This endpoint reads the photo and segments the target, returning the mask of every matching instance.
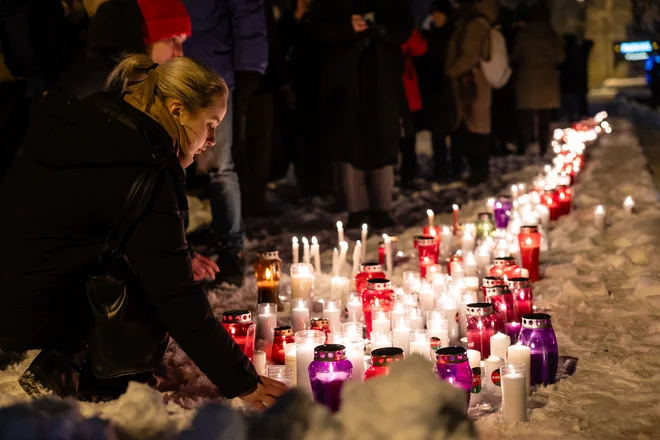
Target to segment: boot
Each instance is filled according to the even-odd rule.
[[[25,372],[19,377],[18,382],[26,393],[31,397],[36,398],[56,395],[62,398],[69,396],[77,396],[79,387],[81,370],[87,354],[87,347],[82,345],[75,348],[64,350],[45,349],[40,352]]]

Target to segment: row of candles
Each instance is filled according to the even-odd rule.
[[[434,211],[427,210],[429,222],[415,242],[420,270],[403,272],[403,287],[392,288],[391,281],[397,238],[384,235],[378,263],[365,263],[368,226],[364,225],[361,239],[354,248],[352,272],[355,292],[350,293],[351,280],[343,276],[348,247],[341,222],[337,223],[339,250],[334,252],[331,299],[323,302],[322,317],[311,318],[314,304],[314,277],[320,270],[319,243],[313,236],[311,244],[303,237],[303,262],[299,261],[299,244],[295,237],[292,243],[293,261],[291,268],[291,326],[277,327],[277,310],[282,306],[278,288],[281,263],[276,252],[261,253],[255,265],[259,293],[258,338],[263,341],[263,352],[254,352],[255,329],[247,311],[229,312],[222,322],[262,372],[265,359],[289,371],[289,382],[312,393],[315,399],[334,410],[338,409],[341,384],[347,380],[367,380],[387,372],[390,365],[411,354],[418,354],[435,361],[437,376],[465,390],[473,405],[479,405],[482,387],[502,395],[505,420],[526,421],[526,400],[532,386],[554,384],[558,363],[557,343],[549,315],[535,312],[531,283],[539,279],[540,254],[549,247],[547,232],[551,222],[570,212],[573,192],[571,187],[583,166],[585,145],[595,140],[599,131],[611,132],[611,128],[599,114],[595,119],[577,124],[571,129],[556,131],[554,145],[557,156],[528,189],[522,183],[511,186],[511,194],[487,200],[487,212],[478,214],[476,223],[458,224],[459,206],[453,205],[453,225],[436,227]],[[598,206],[595,213],[602,212],[601,220],[594,216],[596,226],[605,224],[604,209]],[[371,347],[370,366],[365,363],[364,348]],[[634,204],[631,198],[623,204],[627,212],[633,212]],[[284,370],[275,369],[281,379]]]

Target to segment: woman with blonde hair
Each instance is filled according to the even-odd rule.
[[[27,393],[34,396],[45,392],[89,398],[115,397],[124,390],[129,380],[144,379],[161,359],[170,335],[227,399],[239,396],[259,408],[271,404],[286,388],[280,383],[258,375],[247,357],[216,320],[204,290],[196,281],[180,212],[187,209],[183,169],[191,164],[197,154],[214,145],[215,130],[226,113],[228,89],[224,81],[209,69],[189,58],[173,58],[158,66],[145,55],[131,55],[122,60],[108,77],[107,89],[121,89],[121,94],[105,92],[78,100],[56,92],[48,93],[38,109],[25,138],[25,154],[14,165],[0,187],[0,201],[5,208],[0,221],[7,251],[0,258],[0,350],[42,350],[19,381]],[[217,267],[205,267],[211,274]]]

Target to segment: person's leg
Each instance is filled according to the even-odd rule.
[[[341,190],[349,212],[349,216],[346,229],[355,229],[360,228],[362,224],[368,220],[369,203],[365,172],[357,169],[348,163],[337,163],[336,173],[339,172],[338,180],[340,181]]]
[[[517,144],[517,154],[525,154],[527,148],[532,141],[534,130],[534,115],[533,110],[521,109],[523,110],[518,110],[518,121]]]
[[[395,223],[390,214],[393,202],[394,178],[394,168],[391,164],[381,168],[365,171],[369,201],[371,209],[371,224],[374,229],[381,229],[393,227]]]
[[[248,161],[247,166],[250,185],[243,186],[241,181],[243,216],[259,215],[267,212],[265,205],[265,194],[270,172],[273,142],[273,97],[271,93],[263,93],[257,92],[252,95],[248,108],[246,119],[247,124],[245,137]]]
[[[404,184],[409,183],[415,179],[418,171],[416,148],[416,132],[412,113],[407,106],[401,113],[402,137],[400,140],[401,162],[400,175]]]
[[[549,147],[550,141],[550,125],[553,114],[553,110],[548,109],[537,110],[538,126],[538,141],[540,149],[540,153],[542,156],[545,155]]]
[[[212,220],[211,226],[217,247],[218,261],[221,271],[216,278],[217,281],[226,281],[232,284],[240,284],[242,280],[244,267],[242,256],[244,237],[244,230],[241,211],[241,194],[239,180],[234,165],[232,153],[233,131],[233,103],[230,95],[226,116],[216,131],[216,144],[214,148],[214,154],[217,168],[210,173],[211,181],[207,190],[211,204]]]

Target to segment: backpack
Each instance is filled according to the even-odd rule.
[[[490,46],[489,51],[490,55],[489,59],[480,61],[481,68],[487,82],[495,89],[499,89],[505,86],[512,75],[512,71],[509,65],[509,58],[505,39],[501,32],[496,28],[491,26],[489,22],[484,18],[479,18],[490,28]]]

